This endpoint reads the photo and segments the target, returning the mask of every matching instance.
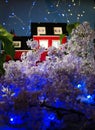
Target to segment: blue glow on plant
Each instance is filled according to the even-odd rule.
[[[87,91],[86,84],[86,82],[84,81],[78,81],[80,82],[76,85],[74,85],[75,87],[79,89],[85,93],[87,93],[88,89]]]
[[[3,21],[3,26],[6,25],[5,21],[4,23]]]
[[[56,113],[52,112],[50,112],[44,109],[43,112],[43,124],[45,125],[42,126],[42,130],[46,130],[49,129],[53,130],[60,127],[61,124],[61,120],[58,119]]]
[[[87,97],[87,103],[92,104],[94,104],[95,102],[93,95],[87,95],[86,99]]]
[[[20,87],[16,87],[14,84],[10,84],[9,86],[9,90],[13,93],[14,93],[13,97],[17,97],[19,94],[21,90]]]
[[[88,103],[93,104],[95,104],[95,100],[94,95],[87,95],[87,99]]]
[[[21,115],[15,114],[10,114],[9,121],[10,124],[15,125],[21,125],[23,122]]]
[[[0,100],[4,100],[5,96],[7,100],[8,99],[12,97],[17,97],[19,94],[21,90],[21,88],[16,86],[17,85],[12,84],[8,84],[4,83],[5,84],[0,85],[1,86],[0,89]]]
[[[79,89],[82,90],[85,88],[86,88],[86,80],[85,82],[86,79],[84,77],[81,79],[76,75],[77,78],[73,78],[73,76],[69,78],[71,78],[71,82],[74,87]]]
[[[24,26],[23,28],[22,26],[22,30],[25,30]]]
[[[54,120],[56,117],[54,113],[51,113],[48,117],[49,120]]]
[[[44,128],[48,128],[50,125],[50,120],[48,118],[48,112],[45,110],[43,110],[43,125],[44,123],[43,129],[44,130]]]
[[[14,118],[10,118],[10,121],[13,122],[14,120]]]
[[[66,107],[65,104],[66,103],[62,101],[58,98],[55,100],[56,101],[51,104],[57,108],[61,107],[62,108]]]
[[[77,88],[81,88],[82,86],[83,85],[79,84],[78,83]]]
[[[41,75],[35,74],[33,75],[32,75],[30,79],[26,79],[26,85],[29,87],[27,87],[29,91],[39,91],[40,90],[47,84],[48,80],[46,77],[42,77]]]
[[[94,95],[89,95],[91,94],[85,95],[86,94],[82,95],[79,95],[77,98],[77,100],[81,100],[79,101],[89,104],[95,104],[95,100]]]
[[[44,103],[42,102],[46,101],[47,97],[46,94],[42,94],[44,95],[40,95],[38,98],[41,103]]]
[[[14,16],[14,12],[12,12],[13,17]]]
[[[88,99],[92,99],[92,96],[90,95],[87,96]]]

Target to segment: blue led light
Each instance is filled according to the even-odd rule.
[[[25,27],[22,27],[23,30],[25,30]]]
[[[66,15],[62,13],[63,18],[64,16]]]
[[[47,98],[45,94],[42,95],[38,97],[38,98],[41,103],[42,103],[47,100],[45,99]]]
[[[73,83],[74,86],[79,89],[83,91],[87,91],[86,86],[86,85],[85,81],[79,81],[79,82],[76,86],[76,83]]]
[[[23,121],[21,115],[15,114],[12,113],[11,115],[10,113],[9,122],[11,125],[19,125],[23,123]]]
[[[89,95],[91,94],[85,95],[86,94],[82,95],[79,95],[77,98],[78,101],[80,98],[80,101],[88,104],[95,104],[95,102],[94,95]]]
[[[87,97],[87,103],[91,104],[95,104],[94,96],[92,95],[87,95],[86,99]]]
[[[4,23],[3,21],[3,26],[6,25],[5,21]]]
[[[52,112],[50,112],[44,109],[43,112],[43,123],[42,130],[50,129],[53,130],[57,128],[58,130],[61,124],[61,122],[57,117],[56,113]],[[64,122],[63,120],[62,124]],[[52,124],[53,124],[53,125],[52,126]]]
[[[56,116],[55,115],[54,113],[51,113],[48,117],[49,120],[54,120]]]
[[[14,12],[12,12],[12,15],[14,15]]]
[[[89,99],[93,97],[90,95],[87,96],[88,100]]]
[[[82,86],[83,85],[79,84],[78,83],[77,88],[81,88]]]
[[[14,118],[10,118],[10,121],[13,122]]]

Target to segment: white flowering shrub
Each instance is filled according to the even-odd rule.
[[[5,75],[0,78],[0,100],[3,104],[2,109],[4,104],[7,106],[7,114],[3,113],[5,117],[7,116],[8,123],[17,125],[24,124],[26,120],[21,121],[24,115],[22,114],[19,118],[20,121],[16,122],[18,119],[19,112],[23,112],[28,113],[27,117],[28,117],[27,122],[33,120],[32,125],[33,129],[42,130],[46,130],[49,128],[56,129],[60,128],[60,130],[65,127],[63,119],[66,121],[66,118],[64,118],[64,111],[67,113],[71,113],[75,114],[76,113],[82,117],[86,119],[90,118],[95,120],[95,114],[94,110],[95,100],[95,61],[94,56],[95,51],[94,44],[93,40],[95,39],[95,32],[91,28],[88,22],[84,22],[72,30],[71,37],[67,42],[67,43],[62,45],[58,48],[52,47],[48,48],[47,56],[45,61],[40,62],[41,55],[45,50],[45,48],[41,48],[36,41],[28,40],[27,45],[32,49],[26,53],[23,53],[21,57],[21,61],[11,61],[4,63]],[[37,127],[35,124],[35,120],[38,120],[38,118],[41,120]],[[81,128],[80,124],[76,126],[75,125],[76,129]],[[43,125],[43,128],[40,124],[44,122],[48,122]],[[15,119],[10,116],[16,114]],[[1,111],[3,112],[6,108],[5,106]],[[40,117],[36,116],[40,114]],[[74,117],[76,121],[76,116],[74,116]],[[58,125],[53,125],[56,123]]]

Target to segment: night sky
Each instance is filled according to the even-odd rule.
[[[0,0],[0,24],[4,26],[9,32],[12,30],[14,30],[16,35],[19,36],[30,36],[31,34],[31,22],[55,22],[68,23],[79,22],[88,21],[95,30],[95,1],[93,0]]]

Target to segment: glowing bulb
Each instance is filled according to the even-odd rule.
[[[26,28],[22,27],[23,30],[26,30],[24,29]]]
[[[3,25],[6,25],[5,21],[4,23],[3,21]]]
[[[70,3],[68,6],[71,7]]]
[[[78,83],[77,88],[81,88],[82,87],[80,83],[79,85]]]
[[[62,16],[65,16],[63,13]]]
[[[16,125],[17,124],[22,124],[23,122],[20,115],[18,115],[12,114],[9,120],[10,124]]]
[[[68,23],[71,21],[67,20],[67,24]]]
[[[70,15],[72,16],[72,12]]]
[[[14,15],[14,12],[12,12],[12,15]]]
[[[77,15],[80,17],[80,14]]]
[[[10,118],[10,120],[12,123],[14,119],[12,118]]]
[[[70,9],[67,10],[70,12]]]
[[[85,11],[82,12],[85,13]]]
[[[74,3],[73,5],[75,6],[77,4]]]
[[[50,14],[50,12],[47,13]]]
[[[87,97],[88,99],[91,98],[91,95],[88,95]]]

